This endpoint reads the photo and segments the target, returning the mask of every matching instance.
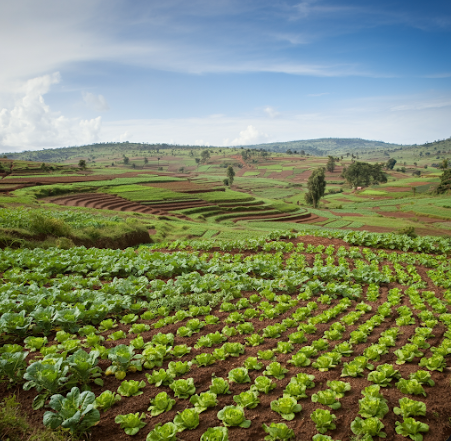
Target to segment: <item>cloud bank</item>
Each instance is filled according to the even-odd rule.
[[[58,112],[51,111],[50,107],[46,104],[43,96],[48,93],[52,85],[59,83],[61,79],[59,73],[55,73],[34,78],[28,81],[20,88],[11,108],[4,108],[0,110],[0,149],[5,150],[23,150],[50,147],[57,147],[65,145],[79,145],[97,140],[101,125],[101,117],[88,120],[77,118],[66,118]]]

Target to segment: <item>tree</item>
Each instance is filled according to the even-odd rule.
[[[82,160],[79,160],[78,164],[79,168],[83,169],[84,171],[86,168],[86,160],[80,159]]]
[[[443,159],[442,164],[441,162],[440,168],[444,170],[448,168],[448,159]]]
[[[144,157],[144,164],[148,164],[148,158],[146,157]]]
[[[393,158],[391,158],[387,161],[386,166],[386,168],[392,170],[397,162],[397,160]]]
[[[195,158],[196,165],[198,166],[200,162],[200,158]]]
[[[126,156],[124,156],[123,159],[123,163],[126,165],[130,164],[129,163],[129,158]]]
[[[232,166],[230,164],[227,168],[226,175],[227,173],[228,182],[230,186],[232,185],[234,180],[235,174],[235,172]]]
[[[441,181],[435,191],[436,194],[443,194],[449,192],[451,189],[451,169],[448,169],[444,170],[441,177]]]
[[[326,183],[325,178],[325,168],[321,167],[315,170],[309,178],[307,184],[308,191],[305,195],[305,201],[309,204],[313,205],[313,208],[317,208],[318,203],[320,199],[324,196],[325,192]]]
[[[354,162],[347,168],[343,171],[342,176],[351,186],[355,188],[359,186],[367,186],[373,184],[383,183],[387,182],[387,178],[386,174],[382,170],[382,164],[371,164],[363,162]]]
[[[328,156],[329,159],[328,160],[326,167],[328,172],[334,172],[335,168],[335,163],[336,161],[334,157],[332,156]]]
[[[241,154],[243,161],[247,161],[249,158],[250,157],[249,152],[248,150],[243,150],[241,153]]]
[[[201,160],[204,164],[205,163],[210,159],[210,154],[209,150],[203,150],[201,153]]]

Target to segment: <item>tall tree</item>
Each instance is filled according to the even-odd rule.
[[[235,172],[232,166],[230,164],[227,168],[226,175],[227,173],[228,182],[230,186],[232,185],[234,180],[235,174]]]
[[[442,174],[441,179],[440,177],[441,181],[436,190],[435,189],[436,194],[443,194],[451,191],[451,169],[445,169]]]
[[[354,162],[347,168],[343,171],[342,176],[351,186],[355,188],[359,186],[367,186],[371,184],[382,183],[387,182],[387,178],[386,174],[382,170],[382,164],[371,164],[363,162]]]
[[[317,208],[318,203],[320,199],[324,196],[325,192],[326,183],[325,178],[325,168],[321,167],[315,170],[309,178],[307,184],[308,191],[305,195],[305,201],[309,204],[313,205],[313,208]]]
[[[335,168],[335,158],[332,156],[328,156],[329,159],[328,160],[326,167],[328,172],[334,172]]]
[[[84,171],[86,168],[86,160],[82,159],[80,159],[78,163],[79,168],[83,169]]]
[[[203,163],[206,163],[210,157],[210,152],[207,150],[203,150],[201,153],[201,159]]]

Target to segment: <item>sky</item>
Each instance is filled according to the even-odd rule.
[[[331,137],[358,138],[405,144],[418,144],[451,137],[451,2],[447,0],[236,0],[13,0],[0,0],[0,153],[116,141],[227,146]]]

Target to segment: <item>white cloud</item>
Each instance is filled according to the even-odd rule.
[[[96,95],[88,92],[84,92],[83,95],[83,99],[86,105],[89,109],[101,112],[109,110],[109,106],[106,100],[103,95]]]
[[[322,96],[330,94],[325,92],[323,93],[309,94],[306,96],[313,97],[317,97]]]
[[[276,111],[273,107],[269,106],[268,106],[263,109],[266,114],[271,118],[274,118],[280,115],[280,113]]]
[[[67,118],[57,112],[53,112],[45,102],[43,97],[50,89],[52,85],[60,82],[59,72],[54,74],[41,76],[28,81],[20,88],[13,104],[10,108],[4,108],[0,110],[0,147],[3,151],[33,149],[45,147],[56,147],[64,145],[76,145],[96,141],[98,136],[101,124],[101,117],[89,120],[82,120],[78,118]]]
[[[249,145],[267,142],[268,138],[268,134],[260,133],[254,126],[250,125],[245,129],[240,132],[240,136],[230,141],[227,139],[224,140],[224,146],[230,146]]]

